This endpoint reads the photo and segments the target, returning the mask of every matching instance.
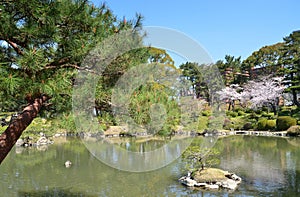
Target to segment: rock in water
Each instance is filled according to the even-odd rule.
[[[187,176],[185,176],[179,179],[179,181],[183,184],[189,187],[191,187],[196,186],[194,185],[198,183],[197,182],[189,177]]]
[[[24,146],[25,143],[23,139],[18,139],[16,143],[16,146],[21,147],[19,146]]]
[[[47,145],[48,143],[48,139],[45,137],[40,137],[38,141],[37,140],[37,144],[38,146],[43,145]]]
[[[67,160],[65,163],[65,167],[67,168],[71,167],[72,163],[71,161]]]

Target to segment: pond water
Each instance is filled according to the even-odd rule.
[[[185,165],[180,158],[173,162],[169,165],[160,169],[143,173],[136,173],[121,171],[110,167],[104,164],[94,157],[86,148],[82,141],[77,139],[71,139],[64,142],[48,146],[47,150],[39,150],[35,148],[21,149],[14,148],[5,160],[0,167],[0,196],[114,196],[225,196],[300,196],[300,138],[294,138],[258,137],[250,136],[230,136],[232,137],[220,138],[215,145],[215,148],[221,151],[219,168],[231,171],[242,177],[243,181],[238,189],[234,192],[230,192],[222,190],[216,191],[201,191],[185,187],[177,181],[179,177],[185,173],[184,167]],[[151,141],[147,141],[145,145],[142,149],[155,143],[161,146],[161,142]],[[65,168],[64,163],[67,160],[72,160],[72,168]],[[139,143],[130,142],[132,146],[141,147]],[[130,141],[120,145],[126,147]],[[142,148],[135,148],[139,150]]]

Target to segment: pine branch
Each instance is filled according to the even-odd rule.
[[[24,53],[17,44],[9,39],[3,39],[18,53],[16,54],[23,55],[24,55]]]

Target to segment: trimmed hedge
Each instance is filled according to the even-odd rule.
[[[259,119],[259,121],[257,123],[257,129],[261,131],[267,130],[267,126],[266,128],[267,125],[267,121],[269,121],[265,118],[263,118]]]
[[[276,125],[278,131],[283,131],[288,129],[292,126],[296,125],[297,124],[297,120],[296,119],[289,116],[280,116],[277,118]]]
[[[269,120],[265,118],[261,118],[261,120],[260,118],[257,124],[257,129],[261,131],[274,130],[276,129],[276,120]]]
[[[226,111],[226,114],[227,116],[236,117],[238,116],[238,112],[230,111]]]
[[[269,130],[275,130],[276,128],[276,120],[267,120],[266,129]]]

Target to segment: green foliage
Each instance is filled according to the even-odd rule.
[[[208,101],[209,100],[209,96],[207,84],[203,75],[202,76],[203,70],[203,65],[199,65],[198,63],[187,62],[183,64],[182,64],[179,66],[182,72],[182,81],[188,81],[191,83],[191,87],[193,90],[193,92],[196,96],[196,98],[204,98]]]
[[[0,69],[1,73],[0,80],[0,110],[4,111],[21,110],[26,104],[42,94],[48,95],[51,99],[47,109],[50,112],[54,115],[61,113],[67,112],[72,108],[71,104],[72,86],[75,75],[78,70],[85,70],[81,64],[83,60],[90,50],[105,38],[116,33],[121,30],[126,29],[137,29],[140,25],[141,17],[137,16],[136,22],[132,21],[127,22],[118,19],[112,13],[110,9],[105,6],[97,7],[84,0],[73,1],[69,0],[40,1],[32,0],[27,1],[21,0],[19,1],[8,1],[4,4],[0,4],[1,13],[0,20],[1,25],[0,34],[0,42],[5,44],[0,44]]]
[[[291,112],[288,110],[281,110],[278,114],[278,116],[290,116]]]
[[[231,122],[232,122],[233,129],[238,130],[242,130],[244,126],[244,124],[247,122],[241,117],[237,117],[235,118],[231,118]]]
[[[294,105],[300,106],[300,104],[297,96],[300,90],[300,66],[299,61],[300,55],[300,30],[292,32],[289,36],[288,36],[284,38],[284,45],[282,48],[283,55],[281,58],[281,65],[284,65],[282,69],[282,73],[285,77],[285,81],[289,83],[287,88],[286,91],[291,93],[292,94],[293,102]]]
[[[272,131],[276,130],[276,120],[267,120],[266,129],[268,130],[272,130]]]
[[[282,57],[283,53],[282,51],[283,43],[275,43],[277,44],[262,47],[257,51],[253,52],[247,59],[243,61],[243,65],[244,69],[248,71],[249,74],[250,72],[250,78],[253,79],[258,77],[259,76],[264,76],[268,75],[273,74],[279,71],[280,68],[278,64],[278,60]],[[251,70],[254,68],[260,68],[255,73]]]
[[[206,116],[207,117],[211,116],[211,111],[209,110],[205,110],[201,112],[202,116]]]
[[[218,159],[218,155],[221,153],[216,149],[205,149],[198,145],[192,145],[188,147],[183,154],[182,157],[186,164],[186,169],[192,172],[194,172],[204,168],[205,167],[211,167],[211,166],[219,164],[220,160]]]
[[[206,116],[199,116],[198,121],[198,131],[205,131],[203,130],[207,129],[208,125],[208,117]]]
[[[64,113],[60,115],[59,115],[57,119],[54,122],[54,127],[60,130],[62,130],[66,132],[71,132],[71,133],[76,131],[75,118],[72,113]]]
[[[243,83],[248,79],[240,74],[243,72],[242,67],[241,57],[236,57],[228,55],[225,56],[225,61],[220,60],[216,62],[216,66],[217,66],[221,74],[222,74],[223,80],[224,81],[226,85],[235,84],[239,84]]]
[[[262,131],[267,130],[267,121],[269,121],[265,118],[263,118],[259,119],[259,121],[257,123],[257,129]]]
[[[275,115],[274,117],[274,113],[272,113],[262,112],[261,117],[264,117],[268,119],[274,119]]]
[[[228,130],[230,130],[234,128],[234,126],[231,121],[231,120],[227,118],[224,120],[223,129]]]
[[[244,111],[240,110],[238,110],[238,116],[245,116],[246,114]]]
[[[257,129],[261,131],[271,130],[275,130],[276,128],[276,120],[269,120],[265,118],[260,118],[257,124]]]
[[[238,112],[230,111],[226,111],[226,115],[232,117],[237,117],[239,115]]]
[[[292,126],[295,126],[297,122],[295,121],[297,120],[289,116],[279,116],[277,119],[276,124],[277,130],[282,131],[286,130]]]
[[[133,93],[131,97],[129,107],[129,111],[130,117],[134,120],[136,124],[141,125],[148,125],[147,130],[160,132],[158,134],[168,135],[175,127],[175,126],[179,124],[180,114],[180,109],[176,101],[169,96],[173,94],[170,89],[160,84],[156,83],[149,84],[149,83],[142,86]],[[160,104],[165,108],[166,114],[156,114],[160,110],[156,110],[152,107],[159,106],[155,104]],[[161,125],[156,125],[155,122],[164,120],[163,128],[156,128]],[[151,117],[151,113],[155,115]],[[161,115],[163,117],[157,117]]]
[[[243,130],[249,130],[254,128],[254,127],[253,123],[249,122],[246,122],[243,127]]]

